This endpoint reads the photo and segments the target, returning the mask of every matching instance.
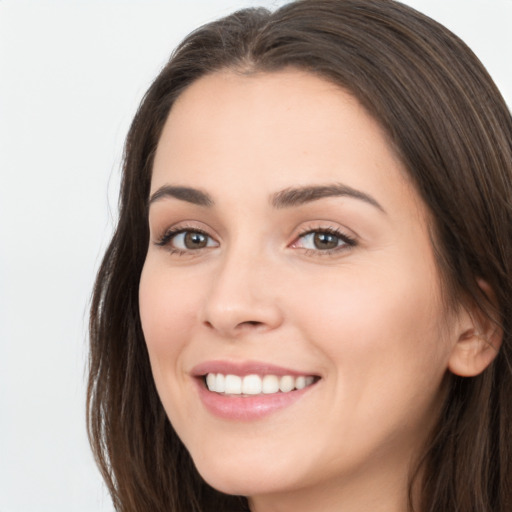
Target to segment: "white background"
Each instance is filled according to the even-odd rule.
[[[184,0],[152,1],[145,0],[49,1],[0,0],[0,512],[81,512],[113,510],[89,451],[85,430],[84,410],[87,308],[94,276],[114,223],[123,139],[142,95],[167,58],[172,48],[194,27],[248,5],[279,6],[284,0]],[[462,37],[484,62],[511,106],[512,102],[512,0],[410,0],[405,2],[436,18]]]

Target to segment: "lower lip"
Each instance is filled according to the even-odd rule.
[[[296,390],[285,393],[264,394],[251,396],[246,396],[226,395],[209,391],[202,379],[197,379],[200,399],[208,411],[214,415],[224,419],[244,421],[251,421],[260,419],[280,410],[289,407],[315,387],[316,383],[300,390]]]

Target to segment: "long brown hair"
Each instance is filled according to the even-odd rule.
[[[452,377],[449,392],[437,425],[411,479],[420,489],[418,501],[410,508],[424,512],[510,512],[512,506],[512,404],[511,335],[512,277],[512,119],[503,99],[481,63],[460,39],[431,19],[393,0],[299,0],[271,13],[264,9],[246,9],[198,29],[183,41],[145,95],[128,134],[125,149],[119,222],[98,274],[91,307],[89,377],[87,403],[89,436],[95,456],[111,493],[116,510],[124,512],[203,512],[248,510],[245,498],[226,496],[210,488],[197,473],[188,454],[167,419],[154,385],[139,318],[138,285],[148,245],[147,205],[154,153],[166,118],[180,93],[201,76],[226,68],[242,73],[271,72],[291,67],[314,73],[351,92],[381,125],[431,214],[433,241],[448,303],[474,304],[503,330],[503,343],[497,358],[481,375],[473,378]],[[484,280],[493,291],[495,301],[488,301],[477,280]]]

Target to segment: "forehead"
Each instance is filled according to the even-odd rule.
[[[152,192],[169,183],[197,186],[224,193],[244,186],[254,193],[261,188],[269,192],[288,187],[323,183],[342,182],[354,188],[364,188],[368,193],[380,195],[409,196],[417,206],[418,200],[408,182],[406,170],[391,147],[383,130],[352,95],[327,80],[306,72],[292,69],[283,71],[245,75],[231,71],[224,71],[205,76],[195,82],[182,93],[171,110],[158,145],[153,168]]]

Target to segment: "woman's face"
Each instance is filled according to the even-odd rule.
[[[378,125],[353,97],[323,79],[296,70],[245,76],[226,71],[199,79],[180,96],[169,115],[155,156],[149,213],[150,241],[140,284],[140,313],[156,385],[167,414],[205,480],[223,492],[253,496],[257,500],[330,488],[344,491],[369,480],[380,489],[405,485],[408,466],[435,420],[451,350],[457,339],[457,321],[445,314],[424,207]]]

